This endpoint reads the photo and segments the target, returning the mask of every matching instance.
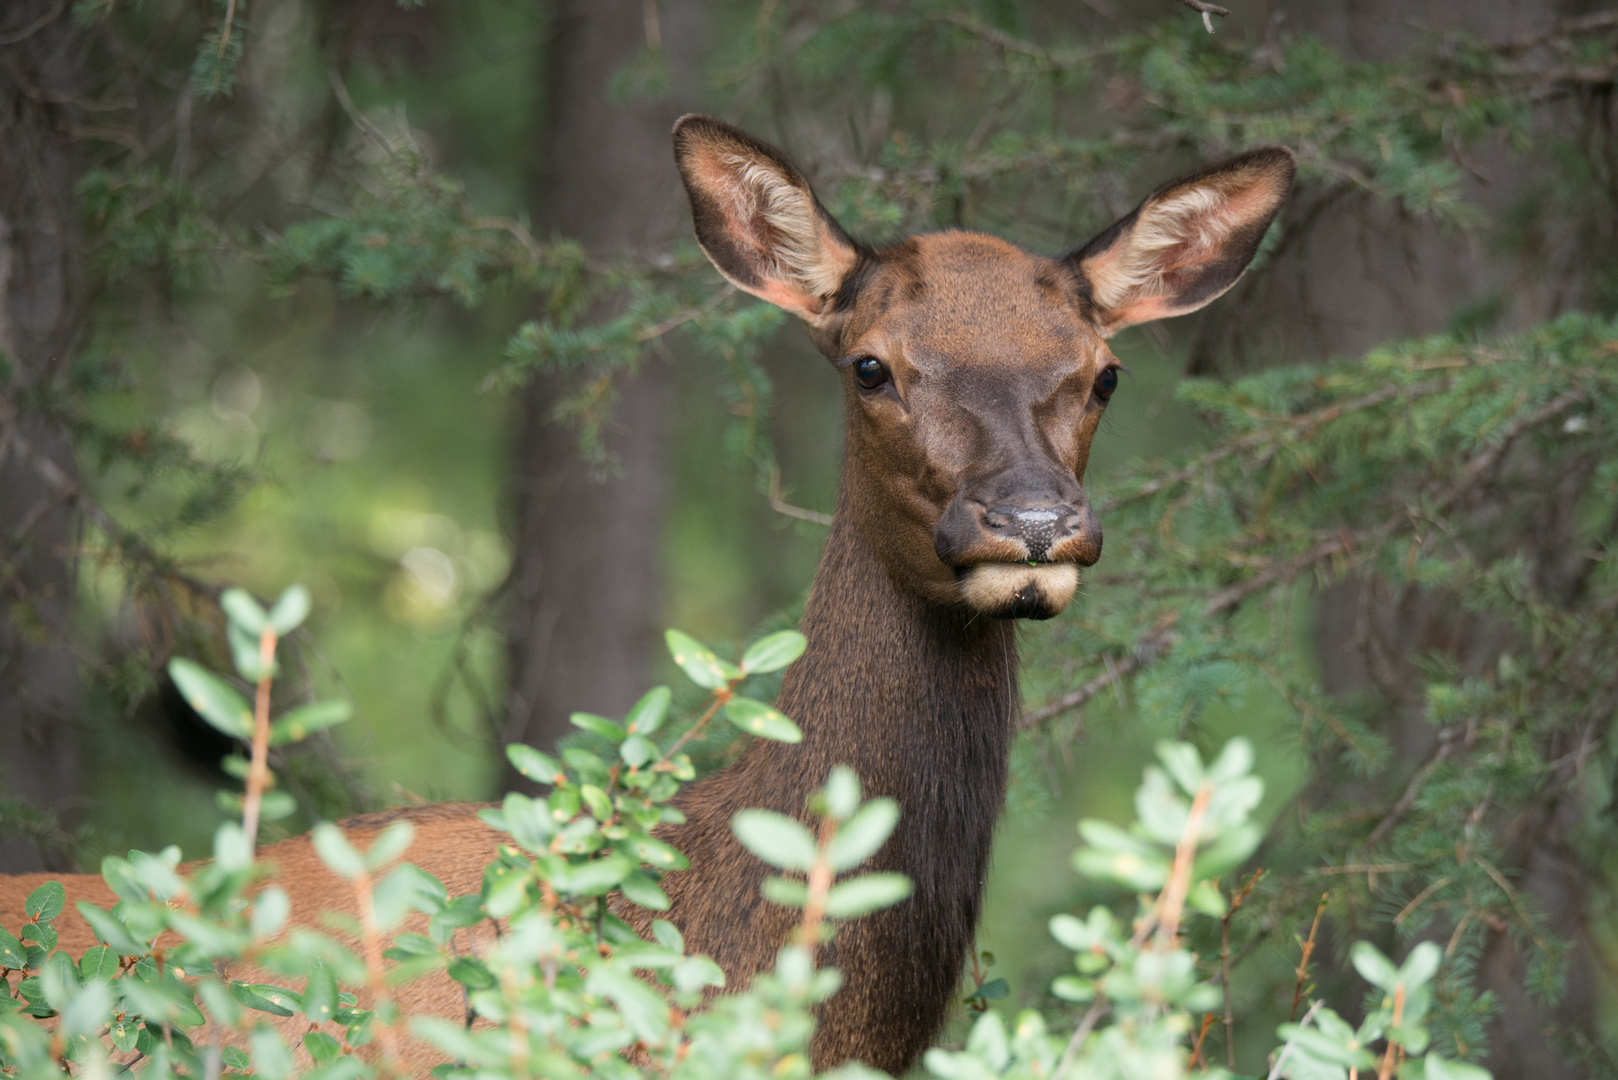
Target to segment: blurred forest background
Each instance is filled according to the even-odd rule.
[[[1595,405],[1618,341],[1618,179],[1612,134],[1618,10],[1572,0],[1230,0],[1228,17],[1165,0],[6,0],[0,17],[0,869],[64,868],[136,847],[207,851],[228,742],[194,717],[162,673],[170,656],[224,657],[218,591],[238,583],[269,599],[296,580],[313,590],[315,617],[293,640],[284,694],[349,697],[355,720],[280,763],[301,809],[279,829],[405,801],[492,798],[520,779],[503,769],[505,742],[556,743],[574,709],[617,715],[666,672],[660,631],[674,625],[727,651],[796,619],[833,503],[841,444],[839,384],[800,329],[723,285],[695,249],[667,138],[674,117],[698,109],[738,123],[787,149],[849,232],[873,242],[924,228],[977,227],[1053,253],[1084,241],[1174,174],[1259,143],[1298,152],[1301,183],[1253,272],[1208,311],[1113,341],[1130,372],[1097,439],[1087,481],[1108,532],[1107,555],[1066,617],[1024,630],[1026,722],[980,941],[1017,1002],[1046,1003],[1048,916],[1086,901],[1065,862],[1079,814],[1122,818],[1155,738],[1255,738],[1274,832],[1251,866],[1266,868],[1224,951],[1250,975],[1217,1053],[1250,1070],[1292,997],[1302,938],[1318,941],[1316,980],[1357,993],[1337,947],[1359,935],[1446,943],[1441,1029],[1452,1057],[1479,1057],[1500,1077],[1617,1075],[1611,722],[1618,699],[1609,551],[1618,497],[1610,416]],[[1370,514],[1418,458],[1422,513]],[[1344,414],[1375,423],[1320,436]]]

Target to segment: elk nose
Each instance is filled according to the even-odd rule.
[[[1040,507],[1020,507],[1003,505],[988,509],[983,516],[984,525],[992,532],[1021,539],[1027,548],[1029,558],[1038,561],[1045,560],[1051,548],[1060,541],[1081,532],[1082,516],[1075,508],[1064,505]]]

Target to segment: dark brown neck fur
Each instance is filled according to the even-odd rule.
[[[805,733],[799,746],[756,741],[735,766],[691,788],[678,802],[690,820],[666,834],[692,858],[692,869],[664,882],[674,904],[668,915],[684,932],[688,950],[710,954],[726,969],[732,990],[745,985],[756,971],[769,969],[795,923],[797,913],[761,900],[758,887],[768,870],[734,841],[728,822],[737,809],[762,806],[804,819],[806,800],[837,763],[855,767],[869,796],[888,795],[899,801],[903,814],[894,835],[866,869],[903,871],[915,881],[916,893],[898,907],[844,926],[821,959],[844,970],[845,985],[823,1009],[813,1054],[817,1070],[853,1058],[899,1074],[927,1047],[946,1016],[977,921],[995,821],[1003,804],[1016,684],[1014,624],[930,604],[894,586],[852,515],[846,489],[803,618],[809,649],[787,674],[778,705]]]

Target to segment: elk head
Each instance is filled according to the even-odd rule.
[[[1082,484],[1092,438],[1118,382],[1119,365],[1105,340],[1123,327],[1196,310],[1228,290],[1244,272],[1291,186],[1294,158],[1284,148],[1261,148],[1173,181],[1086,244],[1054,258],[1032,253],[991,235],[962,231],[929,232],[877,249],[852,240],[820,204],[802,174],[776,149],[717,119],[691,114],[673,129],[676,160],[690,199],[699,244],[731,283],[800,317],[844,379],[848,430],[843,503],[895,583],[933,602],[1007,618],[1048,618],[1062,611],[1075,593],[1080,567],[1093,564],[1101,553],[1102,533]]]

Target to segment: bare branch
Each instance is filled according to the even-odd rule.
[[[1228,9],[1215,4],[1205,2],[1205,0],[1179,0],[1183,5],[1201,14],[1203,23],[1209,35],[1215,33],[1212,16],[1228,17],[1231,13]]]
[[[1068,693],[1025,715],[1019,725],[1019,732],[1028,730],[1055,716],[1079,707],[1118,682],[1153,662],[1169,649],[1177,638],[1171,630],[1177,619],[1177,613],[1170,612],[1161,619],[1155,627],[1140,638],[1131,654],[1108,665],[1107,670]]]

